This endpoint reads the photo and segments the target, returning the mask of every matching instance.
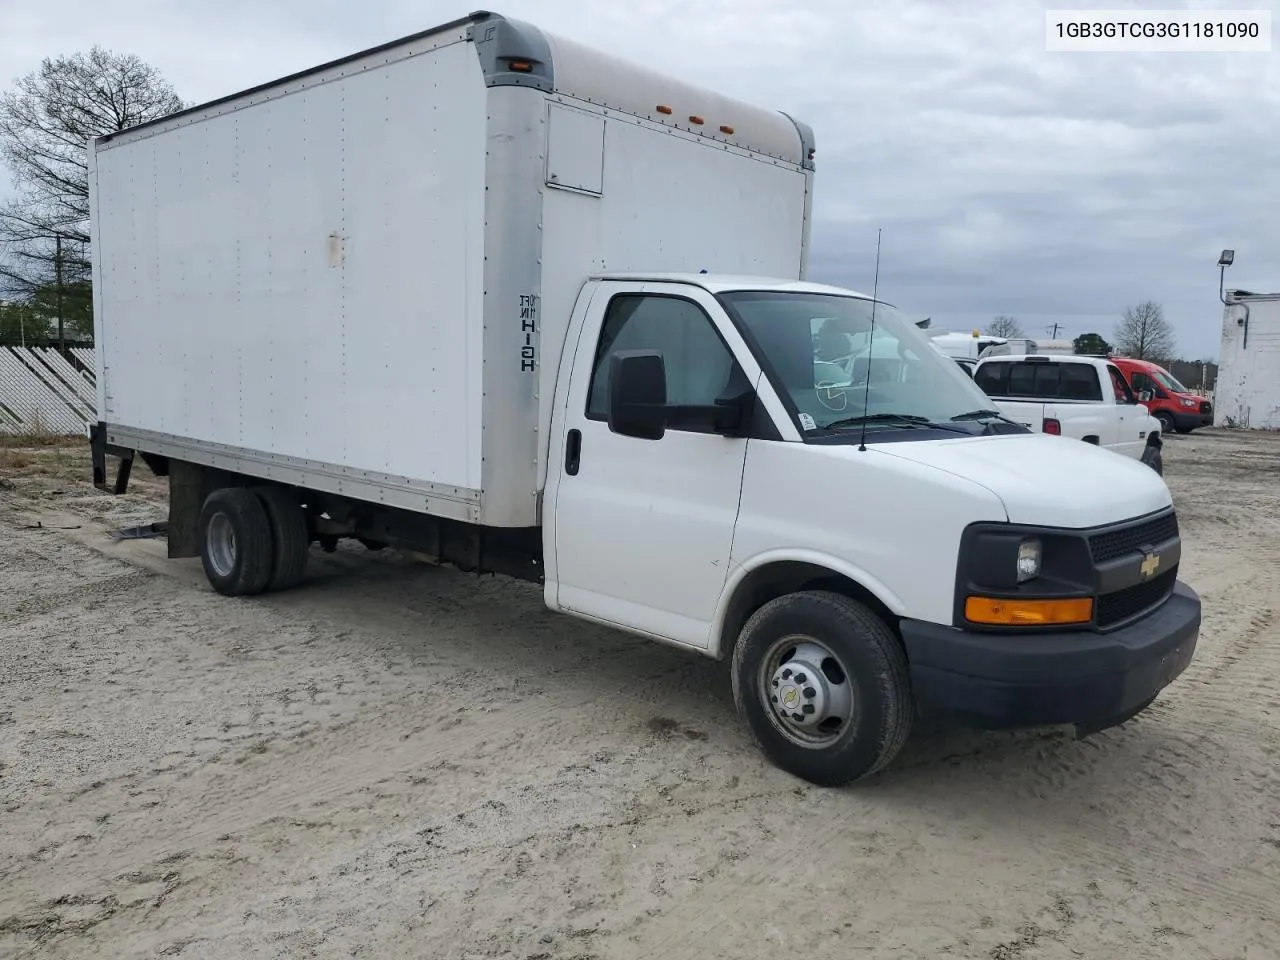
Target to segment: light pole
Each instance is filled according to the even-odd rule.
[[[1234,250],[1224,249],[1219,257],[1218,264],[1220,268],[1220,300],[1226,306],[1227,301],[1224,295],[1224,276],[1226,267],[1232,265],[1234,260]],[[1242,303],[1243,315],[1237,322],[1242,328],[1242,337],[1241,350],[1247,349],[1250,313],[1248,303]]]
[[[59,351],[65,358],[66,352],[63,301],[62,240],[64,236],[59,233],[55,235],[55,267],[57,307],[57,318],[59,345]]]
[[[55,273],[56,310],[59,350],[65,357],[66,353],[65,324],[65,295],[63,245],[64,240],[83,243],[83,238],[72,235],[57,232],[53,234],[55,242],[55,256],[54,261]]]

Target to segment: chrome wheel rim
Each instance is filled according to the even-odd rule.
[[[230,576],[234,568],[236,560],[236,539],[233,527],[228,517],[222,513],[216,513],[210,519],[206,533],[207,554],[211,567],[220,578]]]
[[[816,638],[804,635],[790,635],[773,642],[762,659],[757,682],[759,698],[775,728],[793,744],[813,750],[828,747],[844,736],[853,724],[856,704],[848,669],[831,648]]]

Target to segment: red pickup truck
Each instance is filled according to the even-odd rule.
[[[1152,416],[1160,420],[1163,434],[1175,432],[1186,434],[1199,427],[1211,426],[1213,422],[1213,410],[1210,402],[1192,392],[1165,369],[1151,362],[1128,358],[1112,357],[1109,361],[1122,372],[1134,393],[1149,391],[1152,398],[1144,404]]]

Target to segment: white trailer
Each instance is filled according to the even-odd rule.
[[[985,727],[1053,723],[1108,727],[1140,711],[1190,662],[1199,633],[1200,600],[1176,577],[1181,544],[1169,490],[1153,470],[1085,444],[1065,444],[1000,419],[983,393],[896,308],[850,291],[805,282],[815,143],[805,124],[651,72],[497,15],[483,13],[94,142],[90,157],[99,420],[92,432],[95,483],[106,489],[108,455],[121,460],[113,489],[123,491],[135,456],[170,480],[169,555],[200,558],[215,590],[240,597],[301,584],[312,544],[333,550],[341,537],[424,552],[465,569],[503,573],[541,584],[547,607],[729,662],[739,711],[771,760],[813,783],[848,783],[888,764],[921,712]]]
[[[1006,338],[987,335],[983,336],[976,328],[972,333],[945,331],[930,331],[929,335],[935,345],[947,356],[957,360],[971,360],[976,362],[989,347],[1002,345],[1008,342]]]

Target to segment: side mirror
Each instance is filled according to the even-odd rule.
[[[1153,398],[1153,394],[1151,390],[1145,389],[1138,392],[1138,403],[1143,404],[1151,402]]]
[[[666,401],[667,396],[665,367],[662,355],[656,351],[620,351],[610,356],[608,422],[609,430],[622,435],[651,440],[661,439],[665,433],[667,408]]]
[[[672,405],[667,402],[667,386],[664,361],[661,352],[649,350],[615,352],[610,356],[608,426],[612,432],[641,439],[655,440],[663,438],[667,427],[694,429],[730,436],[736,435],[749,420],[756,393],[736,363],[725,389],[712,405]]]

